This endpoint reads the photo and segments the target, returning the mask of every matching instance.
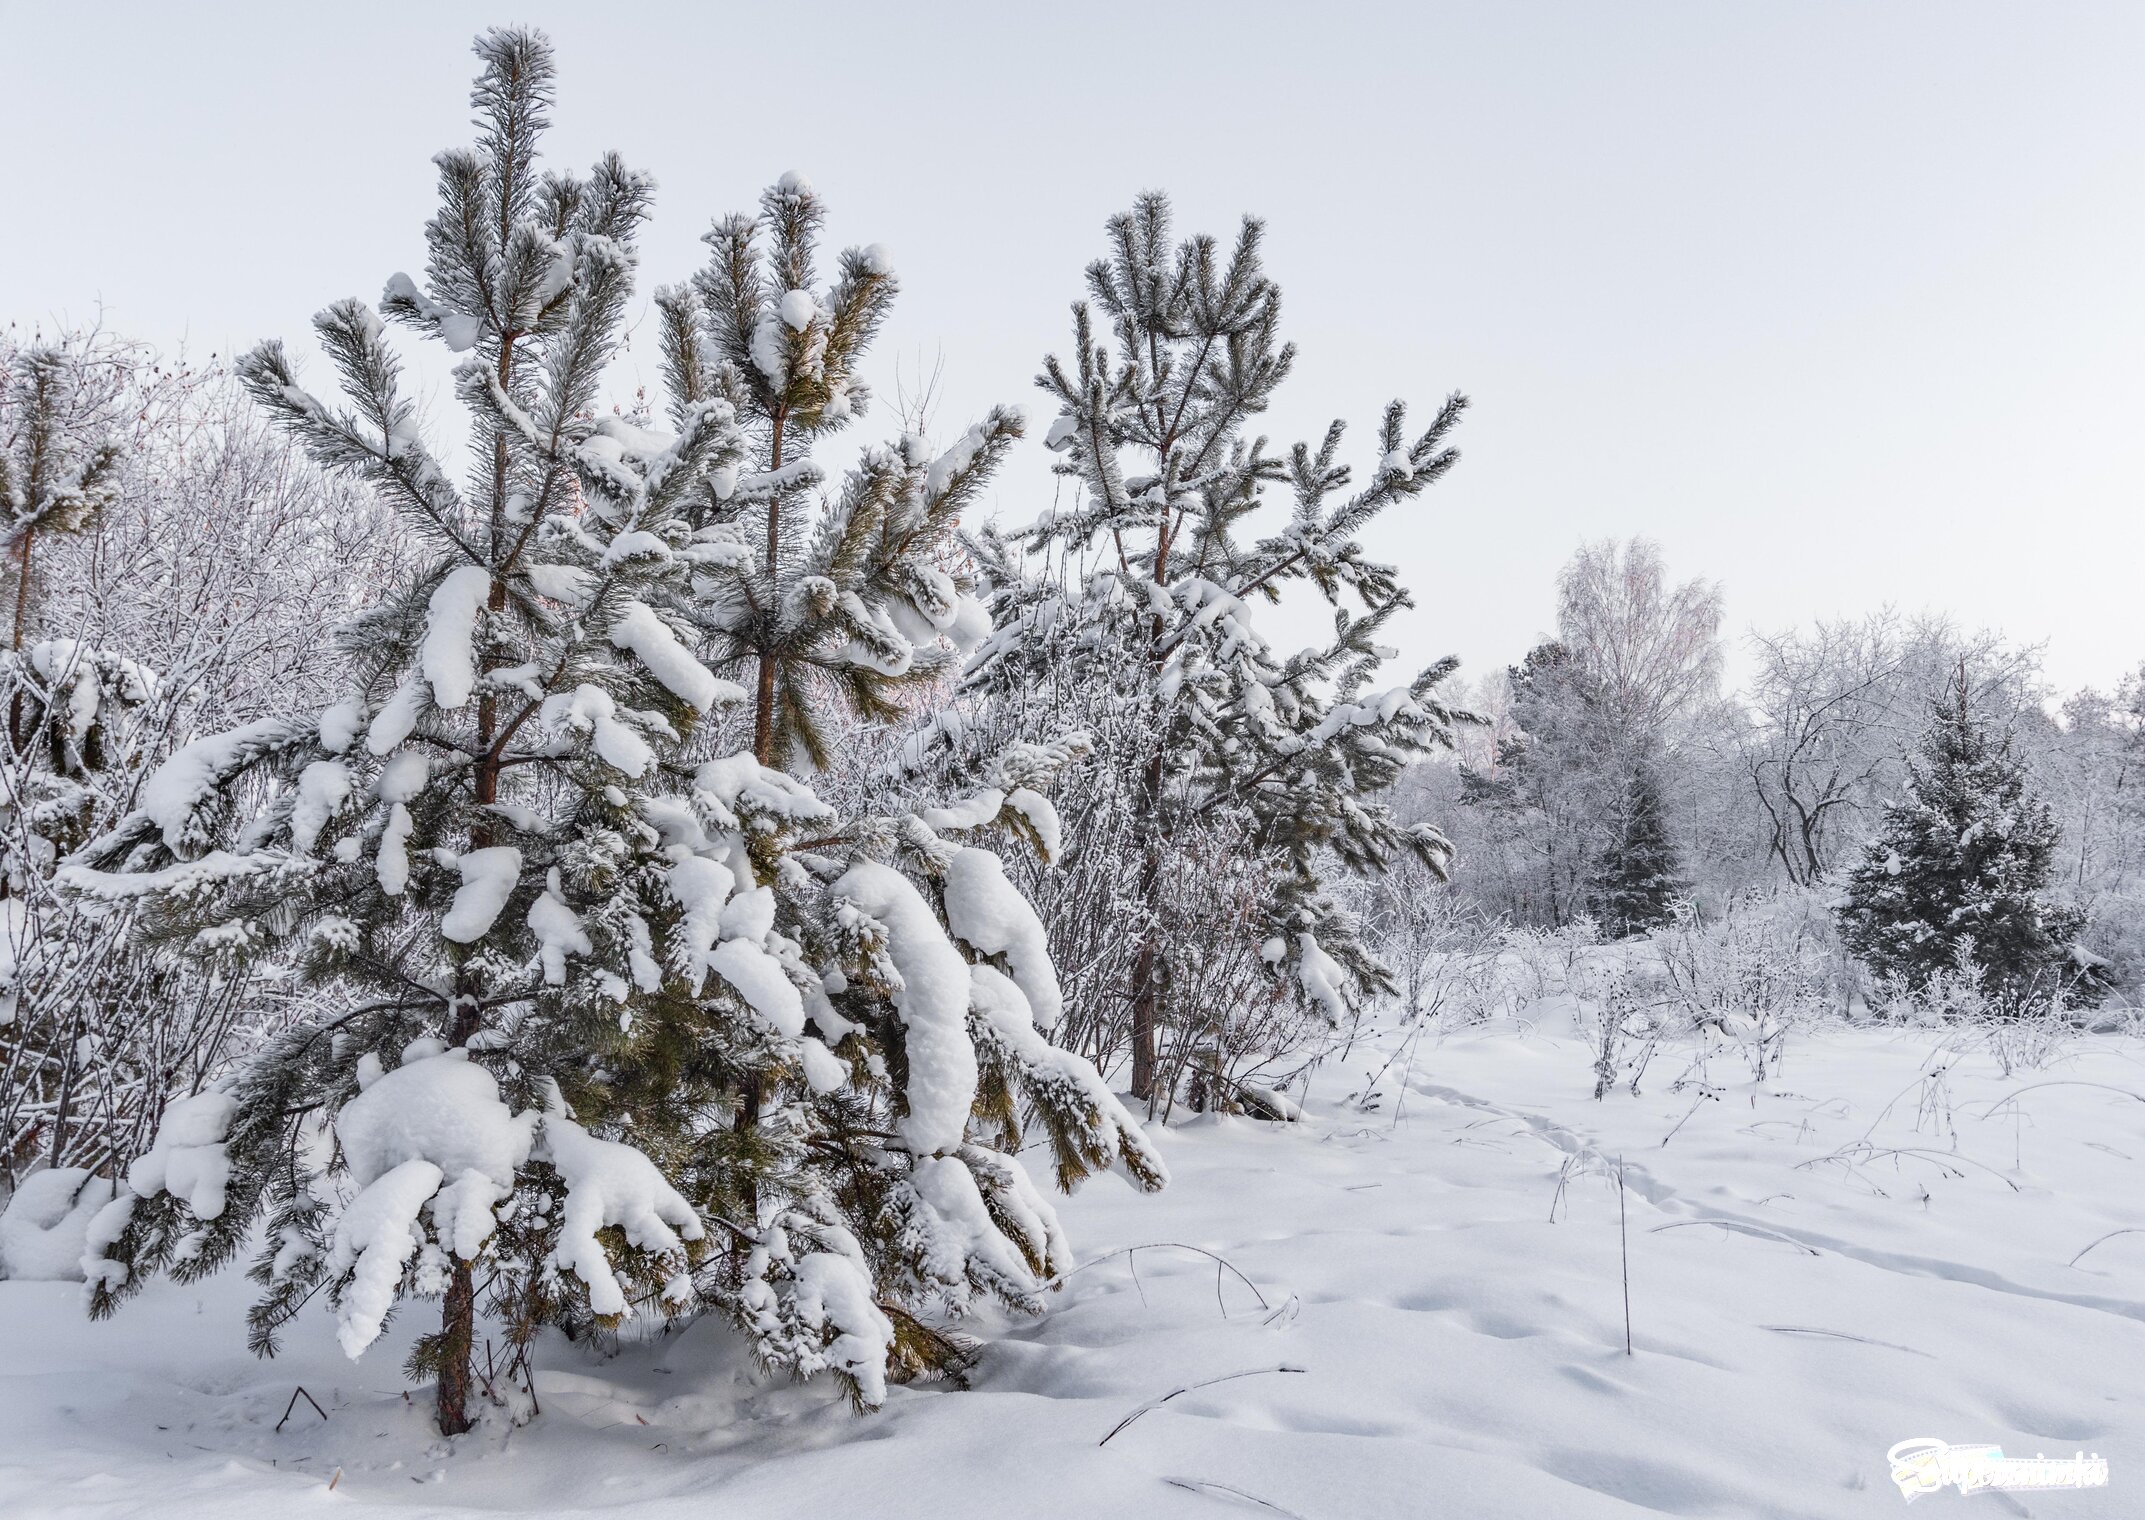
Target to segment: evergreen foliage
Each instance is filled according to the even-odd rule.
[[[1296,350],[1280,338],[1280,291],[1262,266],[1262,225],[1248,218],[1232,248],[1203,235],[1177,241],[1166,196],[1150,193],[1108,224],[1110,255],[1088,267],[1089,300],[1075,305],[1072,360],[1048,359],[1038,383],[1061,409],[1046,438],[1076,496],[1008,540],[979,546],[993,581],[996,631],[973,662],[968,689],[1028,723],[1075,721],[1098,732],[1100,763],[1081,785],[1116,800],[1137,856],[1117,913],[1086,916],[1083,932],[1121,950],[1122,980],[1105,995],[1130,1007],[1134,1095],[1152,1096],[1159,1028],[1188,1028],[1209,1010],[1185,1006],[1199,979],[1169,957],[1210,954],[1171,933],[1170,891],[1199,891],[1198,861],[1228,852],[1254,880],[1252,901],[1232,932],[1257,936],[1270,979],[1286,979],[1307,1004],[1336,1019],[1356,997],[1392,985],[1325,884],[1333,865],[1373,872],[1404,850],[1442,872],[1451,850],[1434,826],[1401,826],[1378,798],[1409,758],[1447,748],[1459,716],[1437,694],[1457,662],[1445,659],[1390,690],[1371,687],[1389,652],[1377,640],[1391,617],[1414,603],[1395,569],[1366,557],[1359,534],[1383,512],[1417,498],[1457,461],[1447,440],[1466,403],[1456,394],[1411,438],[1401,404],[1388,406],[1376,436],[1377,464],[1360,484],[1339,457],[1343,425],[1279,455],[1250,430],[1292,368]],[[1327,646],[1278,655],[1257,632],[1251,609],[1296,585],[1332,604],[1335,636]],[[1250,523],[1281,496],[1286,518],[1261,537]],[[1060,945],[1067,963],[1088,963],[1079,946]]]
[[[2025,766],[2014,753],[2010,737],[1976,712],[1963,663],[1946,701],[1935,703],[1916,759],[1908,763],[1907,798],[1886,808],[1882,827],[1850,874],[1841,922],[1847,944],[1882,980],[1917,991],[1941,973],[1968,972],[2000,1006],[2018,1014],[2044,1011],[2059,993],[2089,1002],[2097,993],[2074,948],[2084,915],[2047,898],[2059,830],[2051,811],[2029,788]]]
[[[529,1125],[501,1139],[509,1099],[558,1141],[572,1123],[540,1053],[560,1045],[616,1048],[622,1002],[651,941],[683,916],[663,889],[665,858],[636,810],[685,729],[718,702],[743,698],[691,662],[673,624],[685,592],[690,533],[676,506],[704,468],[737,451],[727,408],[703,406],[675,439],[659,440],[596,412],[598,380],[617,342],[651,184],[610,155],[585,179],[536,168],[553,92],[549,46],[533,33],[491,32],[479,41],[478,146],[438,156],[442,208],[427,227],[427,285],[396,275],[380,303],[386,315],[468,356],[455,370],[456,394],[471,415],[471,478],[458,489],[425,448],[380,316],[357,299],[334,303],[314,321],[348,401],[331,407],[300,386],[280,343],[265,343],[239,362],[242,380],[325,467],[363,478],[415,524],[435,551],[417,573],[343,631],[352,691],[322,713],[259,721],[182,747],[65,879],[78,894],[138,904],[150,931],[191,956],[241,966],[279,957],[305,981],[348,989],[347,1011],[281,1037],[223,1091],[190,1100],[191,1146],[212,1147],[226,1183],[204,1193],[175,1188],[152,1167],[114,1207],[114,1261],[94,1290],[99,1313],[157,1266],[189,1278],[224,1264],[264,1210],[272,1227],[253,1339],[268,1351],[282,1322],[327,1277],[353,1354],[376,1335],[398,1286],[444,1295],[443,1329],[420,1345],[418,1369],[437,1374],[442,1430],[465,1428],[476,1260],[496,1256],[491,1208],[511,1197],[521,1219],[561,1217],[537,1196],[570,1199],[557,1158],[537,1181]],[[446,1079],[418,1069],[453,1059],[479,1135],[384,1142],[376,1169],[336,1130],[359,1195],[332,1233],[300,1141],[309,1124],[387,1092],[423,1093]],[[666,1288],[679,1281],[695,1230],[631,1253]],[[500,1256],[492,1277],[499,1302],[539,1293],[534,1257]],[[435,1228],[413,1263],[413,1225],[429,1203]],[[569,983],[557,968],[567,951],[594,962]],[[600,1289],[602,1269],[584,1258],[579,1290]]]
[[[899,290],[887,252],[878,245],[844,250],[831,286],[813,288],[824,205],[804,178],[789,173],[763,195],[759,215],[722,217],[706,235],[710,262],[690,283],[659,291],[664,367],[675,419],[716,397],[731,405],[749,443],[753,473],[713,472],[695,516],[728,559],[719,589],[699,609],[715,666],[752,683],[754,754],[763,763],[826,767],[843,717],[879,722],[907,716],[914,701],[949,674],[989,626],[954,530],[1022,428],[1017,410],[998,407],[941,455],[914,433],[867,455],[831,499],[813,499],[824,477],[810,449],[866,411],[871,394],[855,371]]]
[[[325,710],[259,721],[184,745],[143,787],[137,806],[62,872],[79,898],[130,906],[170,952],[213,967],[280,966],[328,1006],[277,1036],[227,1080],[173,1106],[118,1197],[93,1221],[85,1264],[99,1315],[159,1269],[188,1281],[227,1263],[266,1216],[252,1342],[264,1354],[302,1303],[325,1287],[354,1357],[407,1296],[441,1298],[441,1329],[420,1341],[410,1373],[435,1378],[441,1431],[468,1428],[472,1339],[480,1306],[520,1345],[547,1322],[578,1333],[640,1313],[723,1312],[772,1369],[837,1376],[860,1406],[878,1403],[889,1377],[957,1371],[962,1348],[941,1326],[984,1295],[1029,1312],[1070,1258],[1061,1229],[1015,1154],[1032,1120],[1066,1188],[1104,1166],[1159,1187],[1163,1166],[1089,1065],[1044,1040],[1060,996],[1035,912],[1007,883],[991,838],[1048,847],[1058,829],[1043,791],[1084,739],[1009,749],[951,805],[846,818],[751,753],[721,754],[714,714],[749,701],[691,652],[698,632],[765,585],[724,504],[774,500],[777,483],[738,471],[748,446],[730,395],[676,399],[671,435],[598,410],[598,379],[617,344],[650,184],[609,156],[585,179],[535,169],[553,90],[549,44],[528,31],[479,38],[478,147],[443,154],[426,282],[390,279],[380,310],[461,354],[455,392],[470,413],[472,470],[458,489],[424,447],[380,318],[352,299],[315,319],[348,401],[334,408],[300,386],[279,344],[262,344],[240,366],[252,392],[329,468],[365,481],[427,534],[433,556],[342,631],[352,687]],[[821,564],[903,594],[928,629],[924,561],[1011,434],[1003,418],[930,461],[918,443],[864,460],[825,515]]]
[[[1629,762],[1605,843],[1595,865],[1589,892],[1594,916],[1604,934],[1615,939],[1646,932],[1673,919],[1675,905],[1687,891],[1677,850],[1667,828],[1657,769],[1649,756],[1640,755]]]

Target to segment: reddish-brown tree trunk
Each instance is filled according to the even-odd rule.
[[[442,1435],[457,1435],[467,1431],[474,1424],[468,1413],[474,1332],[474,1286],[471,1264],[456,1257],[443,1304],[436,1410],[438,1428]]]
[[[452,1272],[443,1300],[436,1391],[436,1420],[443,1436],[464,1433],[474,1424],[468,1412],[474,1339],[475,1289],[471,1264],[450,1253]],[[477,759],[473,779],[474,801],[482,806],[497,802],[502,759],[497,752],[498,714],[496,697],[487,691],[477,699]],[[494,440],[493,459],[494,478],[486,547],[494,574],[486,604],[495,613],[507,608],[506,586],[497,576],[502,558],[501,546],[507,527],[504,509],[507,496],[509,462],[504,438]],[[465,1046],[482,1028],[479,990],[458,970],[448,1032],[450,1045]],[[497,369],[502,390],[510,387],[516,334],[503,335]],[[492,831],[480,823],[470,830],[470,849],[488,848],[493,842]]]

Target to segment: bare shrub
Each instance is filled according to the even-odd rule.
[[[1956,1054],[1986,1053],[2007,1078],[2019,1070],[2042,1070],[2061,1055],[2077,1032],[2076,1020],[2058,994],[2045,1009],[2021,1011],[2013,1000],[1991,990],[1971,967],[1935,972],[1919,990],[1888,986],[1883,992],[1885,1014],[1894,1021],[1944,1030],[1943,1048]]]
[[[1555,928],[1512,927],[1504,935],[1504,947],[1516,972],[1514,984],[1515,1012],[1550,998],[1574,994],[1579,967],[1601,943],[1598,927],[1592,919],[1584,917]]]
[[[280,1021],[289,1010],[275,987],[253,980],[211,977],[135,940],[128,912],[59,898],[49,877],[62,856],[135,806],[142,782],[173,750],[200,734],[329,699],[345,673],[327,630],[384,584],[408,540],[364,493],[331,485],[265,425],[223,372],[164,365],[142,348],[91,333],[58,344],[84,409],[75,425],[118,441],[117,493],[100,514],[70,534],[15,535],[8,560],[21,632],[0,657],[0,858],[6,862],[0,988],[0,1195],[27,1171],[49,1164],[114,1169],[142,1149],[168,1100],[212,1081],[239,1040]],[[20,419],[0,406],[0,442]]]
[[[1714,1049],[1734,1052],[1748,1064],[1753,1081],[1763,1082],[1777,1070],[1790,1034],[1822,1018],[1835,1004],[1841,958],[1828,913],[1802,893],[1769,898],[1732,900],[1723,914],[1708,924],[1686,907],[1674,923],[1651,938],[1672,1005],[1682,1023]]]

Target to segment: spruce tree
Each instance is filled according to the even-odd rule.
[[[1919,992],[1938,974],[1959,971],[1971,974],[1999,1006],[2017,1014],[2045,1008],[2060,991],[2091,998],[2095,988],[2080,978],[2074,942],[2084,922],[2082,913],[2047,899],[2059,829],[2052,812],[2030,789],[2025,767],[2005,734],[1975,711],[1963,662],[1945,699],[1933,704],[1930,724],[1908,769],[1907,798],[1886,808],[1882,827],[1850,875],[1842,921],[1846,942],[1880,979]]]
[[[541,1324],[602,1329],[633,1313],[723,1312],[772,1370],[836,1376],[861,1407],[879,1402],[888,1377],[957,1371],[963,1349],[941,1326],[985,1296],[1033,1312],[1070,1249],[1017,1154],[1032,1118],[1066,1188],[1105,1166],[1160,1187],[1162,1164],[1090,1067],[1043,1038],[1060,998],[1042,927],[989,842],[1049,850],[1058,828],[1043,791],[1085,740],[1018,746],[996,757],[969,795],[847,818],[749,750],[724,754],[716,714],[751,701],[693,655],[691,640],[761,584],[728,502],[767,503],[786,486],[780,470],[749,471],[735,402],[705,393],[674,398],[668,435],[599,408],[598,380],[618,340],[649,183],[607,156],[586,180],[535,171],[553,84],[548,43],[528,31],[479,38],[478,147],[444,155],[426,281],[389,280],[381,311],[461,354],[455,389],[470,413],[472,472],[458,490],[424,446],[380,317],[353,299],[315,320],[349,401],[333,408],[302,388],[279,344],[263,344],[240,369],[253,393],[330,468],[365,481],[430,534],[434,558],[344,630],[351,693],[318,714],[262,721],[186,744],[144,786],[139,805],[63,873],[77,895],[134,906],[162,944],[213,966],[281,965],[318,1005],[214,1088],[173,1106],[115,1202],[93,1221],[85,1264],[100,1316],[157,1269],[189,1281],[227,1262],[265,1215],[252,1341],[265,1355],[292,1313],[325,1286],[350,1355],[363,1351],[404,1297],[441,1298],[441,1327],[418,1343],[411,1374],[435,1377],[441,1431],[467,1429],[472,1334],[481,1308],[521,1347]],[[911,616],[930,629],[928,556],[1009,435],[982,429],[933,460],[916,444],[860,464],[821,523],[834,577],[908,578]]]
[[[1668,832],[1657,772],[1650,758],[1641,754],[1624,764],[1620,797],[1594,866],[1589,895],[1592,911],[1605,936],[1619,938],[1642,933],[1672,919],[1675,904],[1686,891],[1677,850]]]
[[[1166,196],[1150,193],[1107,225],[1111,254],[1088,268],[1089,301],[1075,305],[1071,362],[1049,357],[1038,383],[1060,407],[1046,439],[1076,496],[1003,543],[980,546],[995,583],[995,631],[969,677],[973,693],[1048,721],[1065,707],[1110,724],[1095,788],[1129,810],[1136,859],[1110,936],[1133,947],[1118,997],[1131,1007],[1132,1092],[1153,1096],[1158,1029],[1172,1022],[1168,897],[1173,875],[1215,845],[1252,859],[1265,885],[1251,930],[1264,941],[1269,974],[1335,1019],[1362,993],[1392,985],[1325,884],[1333,865],[1373,871],[1404,849],[1442,873],[1451,847],[1434,827],[1401,827],[1378,797],[1409,758],[1448,746],[1456,717],[1436,694],[1457,663],[1446,659],[1387,691],[1370,684],[1390,653],[1377,642],[1387,622],[1413,601],[1394,568],[1366,557],[1358,535],[1384,511],[1417,498],[1458,459],[1446,441],[1466,402],[1457,394],[1412,438],[1399,402],[1387,408],[1376,437],[1377,463],[1360,484],[1340,458],[1342,424],[1280,456],[1251,430],[1294,364],[1295,349],[1280,338],[1280,291],[1261,263],[1262,224],[1248,218],[1231,249],[1204,235],[1177,241]],[[1332,605],[1335,637],[1325,646],[1280,655],[1257,633],[1252,607],[1296,586]],[[1255,538],[1250,521],[1282,497],[1284,519]]]

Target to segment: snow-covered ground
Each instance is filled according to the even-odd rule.
[[[2100,1237],[2145,1225],[2145,1041],[2083,1036],[2053,1065],[2004,1077],[1987,1055],[1946,1051],[1935,1032],[1832,1031],[1791,1044],[1785,1069],[1761,1091],[1716,1058],[1717,1098],[1670,1090],[1689,1053],[1657,1054],[1642,1094],[1592,1102],[1588,1051],[1572,1034],[1505,1025],[1420,1042],[1385,1074],[1372,1110],[1346,1098],[1395,1048],[1389,1035],[1318,1077],[1301,1126],[1202,1118],[1160,1132],[1174,1184],[1155,1199],[1102,1179],[1064,1208],[1083,1260],[1043,1322],[991,1327],[971,1392],[898,1388],[882,1413],[859,1419],[827,1389],[761,1386],[707,1325],[601,1359],[548,1343],[536,1374],[542,1417],[517,1429],[499,1413],[453,1444],[431,1434],[422,1392],[406,1400],[398,1363],[422,1315],[404,1318],[356,1365],[340,1355],[328,1313],[305,1314],[278,1360],[258,1363],[243,1350],[244,1279],[152,1288],[109,1323],[82,1319],[79,1285],[0,1281],[0,1516],[212,1516],[229,1520],[358,1509],[402,1514],[1031,1516],[1292,1514],[1301,1517],[1871,1516],[1899,1511],[1884,1453],[1911,1436],[2001,1445],[2007,1455],[2101,1453],[2112,1466],[2107,1490],[1977,1498],[1977,1512],[2088,1517],[2145,1513],[2145,1233]],[[1616,1162],[1625,1180],[1633,1353],[1626,1355]],[[1102,1443],[1127,1415],[1187,1384],[1245,1373],[1157,1405]],[[303,1402],[274,1429],[299,1383],[327,1410],[325,1421]]]

